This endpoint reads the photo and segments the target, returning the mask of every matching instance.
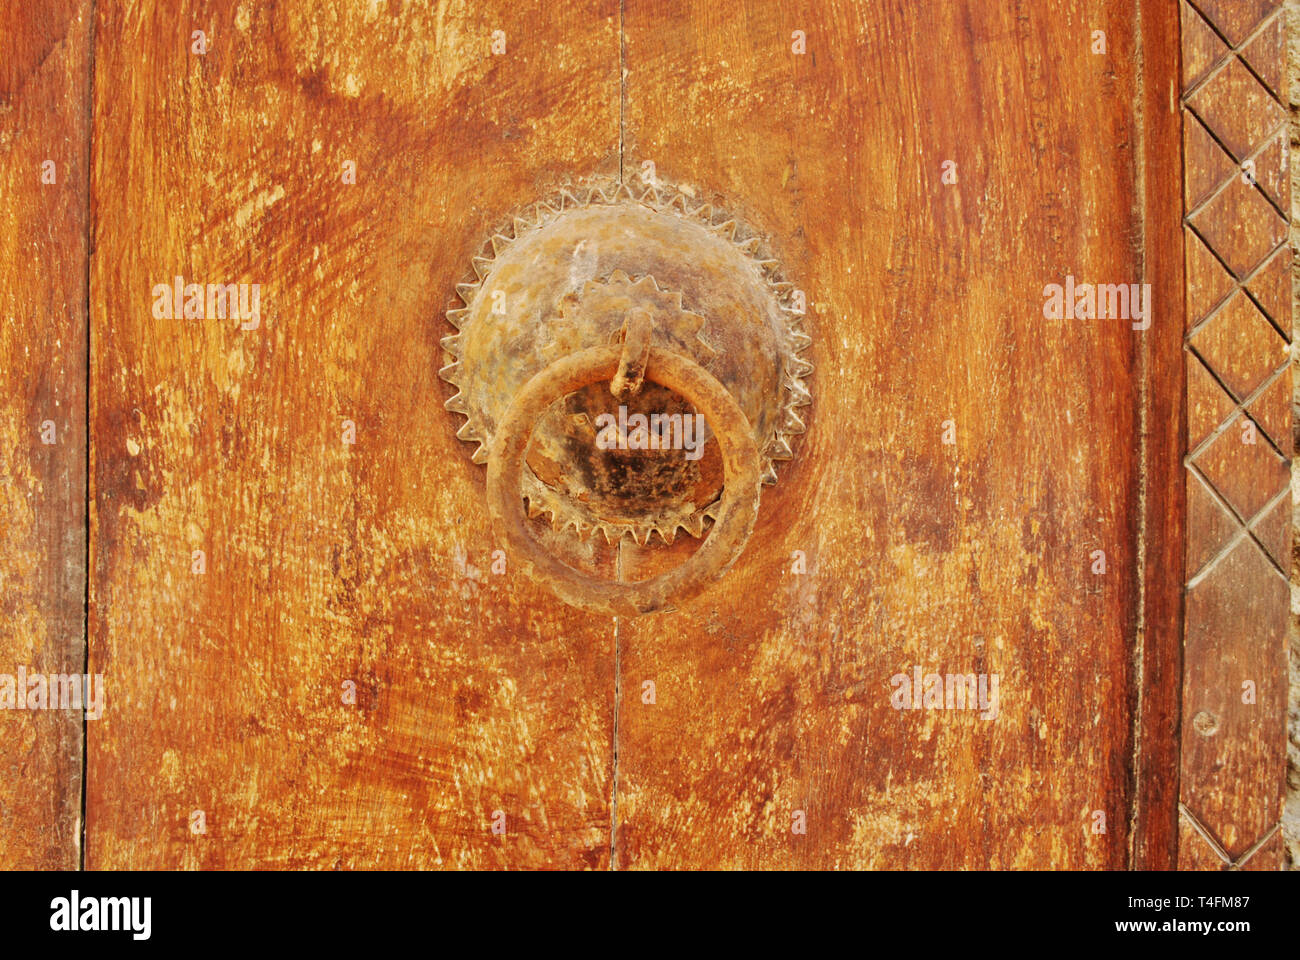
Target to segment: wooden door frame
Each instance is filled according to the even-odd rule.
[[[1182,208],[1181,122],[1177,106],[1180,25],[1176,0],[1142,0],[1137,4],[1140,66],[1137,129],[1142,141],[1138,175],[1142,205],[1142,281],[1151,284],[1152,324],[1136,344],[1143,388],[1137,400],[1141,439],[1141,518],[1136,530],[1141,583],[1130,698],[1134,719],[1134,751],[1129,864],[1136,869],[1173,869],[1176,865],[1180,707],[1181,703],[1185,500],[1182,459],[1185,445],[1185,386],[1182,344],[1184,291]]]
[[[1141,75],[1138,108],[1143,223],[1143,280],[1151,284],[1154,323],[1138,348],[1145,396],[1139,400],[1144,472],[1138,542],[1143,592],[1135,645],[1134,684],[1135,749],[1130,865],[1139,869],[1276,869],[1281,865],[1280,818],[1285,800],[1288,580],[1290,547],[1290,416],[1267,417],[1266,392],[1290,402],[1290,357],[1277,367],[1272,339],[1230,338],[1264,380],[1262,387],[1239,388],[1198,338],[1235,301],[1246,317],[1270,319],[1286,343],[1290,341],[1289,197],[1286,184],[1287,118],[1277,101],[1285,85],[1285,10],[1282,3],[1251,25],[1242,10],[1203,0],[1141,0],[1138,5]],[[1214,447],[1259,432],[1263,453],[1220,455],[1214,486],[1198,459]],[[1275,168],[1247,176],[1237,166],[1258,155],[1261,168],[1273,158],[1262,145],[1280,142]],[[1276,266],[1285,295],[1263,301],[1264,265]],[[1204,162],[1204,130],[1214,140],[1209,156],[1228,166],[1214,174]],[[1228,292],[1208,291],[1202,261]],[[1206,199],[1189,195],[1207,176],[1214,184]],[[1249,356],[1257,341],[1270,347],[1269,354]],[[1242,134],[1239,144],[1217,134],[1216,129]],[[1226,76],[1212,92],[1207,88],[1219,72]],[[1277,198],[1266,190],[1271,174]]]

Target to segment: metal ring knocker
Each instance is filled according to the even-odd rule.
[[[724,487],[718,517],[703,544],[683,563],[669,572],[640,582],[616,582],[584,575],[545,552],[528,532],[526,512],[520,490],[525,454],[534,426],[553,403],[576,389],[608,379],[612,390],[620,392],[630,367],[623,344],[589,348],[553,363],[529,380],[514,398],[498,428],[488,457],[487,490],[489,510],[529,573],[570,604],[593,612],[630,617],[661,610],[696,596],[725,573],[738,558],[753,529],[758,511],[760,484],[760,459],[748,420],[727,389],[699,365],[675,352],[653,346],[644,347],[644,378],[675,391],[701,411],[718,439],[724,466]]]

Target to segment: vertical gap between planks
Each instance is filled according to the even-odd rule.
[[[612,737],[612,764],[610,814],[609,870],[618,870],[617,853],[619,766],[619,727],[621,707],[621,618],[614,617],[614,695]],[[619,185],[624,183],[624,155],[626,92],[626,57],[625,0],[619,1]],[[620,538],[616,551],[616,579],[621,581],[623,572],[623,539]]]
[[[626,100],[626,45],[625,22],[625,0],[619,0],[619,86],[620,90],[619,103],[619,186],[624,184],[624,151]]]
[[[1145,542],[1148,501],[1147,481],[1149,376],[1150,372],[1148,338],[1144,335],[1140,337],[1137,353],[1138,379],[1137,523],[1135,533],[1134,571],[1136,591],[1131,680],[1132,690],[1130,701],[1134,706],[1130,732],[1132,742],[1129,784],[1127,838],[1125,849],[1125,869],[1132,869],[1135,860],[1139,812],[1139,780],[1142,764],[1145,653],[1146,550]],[[1138,270],[1144,281],[1147,273],[1146,175],[1145,166],[1147,144],[1144,126],[1145,116],[1144,102],[1146,77],[1144,67],[1145,53],[1142,30],[1142,0],[1134,0],[1135,41],[1134,133],[1137,143],[1134,166],[1135,184],[1135,210],[1139,233]]]
[[[85,169],[84,263],[85,375],[83,406],[84,479],[83,494],[84,499],[83,616],[83,676],[88,676],[90,667],[89,616],[91,564],[91,455],[92,433],[91,425],[92,355],[91,263],[92,243],[92,205],[91,200],[94,123],[95,38],[97,15],[96,0],[90,0],[88,7],[88,38],[85,118],[86,128],[84,165]],[[80,766],[80,797],[78,835],[78,870],[86,870],[88,745],[88,712],[82,711]]]
[[[619,728],[622,690],[621,679],[621,618],[614,617],[614,702],[612,736],[612,763],[610,829],[609,849],[610,853],[609,866],[610,871],[617,870],[618,792],[619,786]],[[621,582],[623,575],[623,547],[624,539],[620,538],[616,552],[616,579]]]

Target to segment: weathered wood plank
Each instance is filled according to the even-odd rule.
[[[497,540],[486,515],[483,471],[454,433],[461,421],[441,407],[453,391],[437,378],[449,299],[499,215],[538,197],[561,176],[617,167],[619,91],[617,2],[426,6],[157,3],[100,5],[96,64],[94,318],[92,665],[108,674],[116,705],[90,738],[87,859],[89,867],[375,867],[606,866],[609,856],[613,673],[612,624],[572,611],[520,577],[490,571]],[[153,287],[179,276],[192,283],[260,283],[260,323],[155,317]],[[206,31],[207,53],[192,53],[192,30]],[[505,32],[506,53],[491,53],[493,31]],[[505,835],[492,834],[493,811],[505,813]],[[344,683],[356,683],[356,704],[343,703]],[[355,185],[344,182],[344,162],[356,162]],[[355,424],[355,444],[344,443],[344,420]]]
[[[1123,867],[1128,860],[1134,730],[1131,705],[1138,590],[1140,335],[1127,320],[1044,320],[1045,284],[1141,282],[1134,5],[1076,0],[1055,5],[928,2],[627,6],[627,171],[652,158],[663,175],[725,198],[769,234],[788,273],[810,293],[814,400],[809,433],[765,502],[745,557],[720,585],[689,609],[622,625],[617,860],[623,866]],[[922,672],[1000,675],[999,712],[893,709],[891,677]],[[634,580],[652,561],[629,549],[624,572]],[[807,54],[792,53],[792,30],[806,32]],[[1106,53],[1092,53],[1095,29],[1106,31]],[[805,553],[806,573],[792,573],[793,551]],[[643,682],[655,682],[656,703],[642,703]],[[1093,574],[1096,550],[1106,552],[1106,573]],[[943,183],[944,162],[955,162],[956,183]]]
[[[1183,191],[1180,162],[1181,118],[1175,92],[1179,82],[1179,14],[1173,5],[1157,1],[1140,4],[1142,80],[1138,113],[1141,124],[1143,280],[1151,284],[1154,317],[1140,347],[1145,386],[1142,393],[1143,471],[1143,612],[1131,698],[1135,727],[1133,821],[1129,866],[1139,870],[1172,869],[1176,864],[1180,705],[1182,660],[1183,572],[1187,517],[1183,483],[1187,409],[1181,332],[1184,328],[1183,231],[1178,217]]]
[[[0,671],[16,685],[18,671],[80,675],[84,665],[85,511],[86,249],[89,45],[88,3],[72,1],[8,6],[0,30]],[[74,869],[79,862],[83,719],[79,711],[68,709],[20,710],[0,709],[0,868]],[[30,691],[10,690],[16,700]]]

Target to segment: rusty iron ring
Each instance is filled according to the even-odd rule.
[[[631,617],[668,608],[670,604],[691,599],[724,574],[738,558],[753,529],[759,504],[761,471],[759,452],[748,420],[727,389],[705,369],[679,353],[651,346],[643,377],[677,392],[700,411],[718,439],[724,467],[724,487],[718,516],[705,541],[685,562],[667,573],[639,582],[615,582],[580,573],[544,551],[527,530],[527,519],[520,487],[525,454],[533,429],[553,402],[582,387],[616,377],[623,354],[621,343],[585,349],[557,361],[531,378],[517,393],[496,430],[488,460],[487,491],[489,510],[528,573],[570,604],[594,613]]]

